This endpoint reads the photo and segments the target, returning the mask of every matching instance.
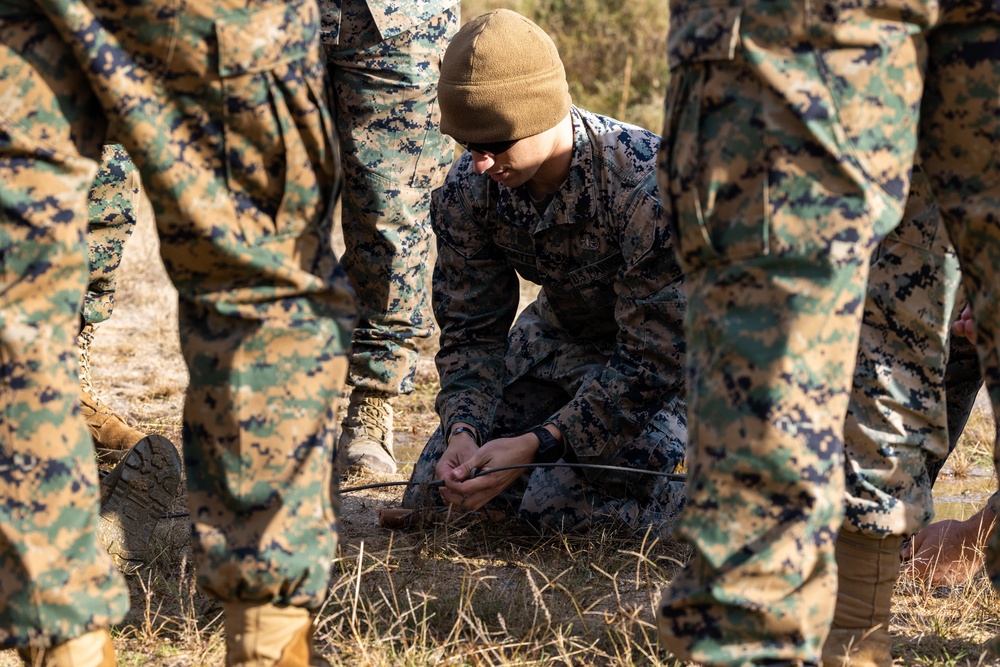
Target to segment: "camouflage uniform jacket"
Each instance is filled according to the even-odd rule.
[[[670,226],[658,196],[656,156],[660,138],[649,131],[575,108],[571,112],[575,137],[570,173],[541,216],[536,212],[525,187],[510,189],[474,172],[469,154],[460,157],[432,201],[432,223],[439,240],[433,286],[434,311],[441,328],[441,347],[436,359],[442,383],[436,406],[446,431],[458,420],[475,425],[481,434],[490,435],[494,412],[505,385],[528,370],[523,366],[544,361],[546,345],[553,352],[564,341],[590,345],[609,357],[601,376],[582,383],[575,396],[545,422],[557,425],[579,458],[607,459],[642,430],[653,415],[683,390],[684,344],[682,274],[673,251]],[[507,338],[519,301],[518,275],[542,286],[535,307],[545,321],[565,336],[562,340],[545,340],[540,336],[523,335]]]
[[[460,5],[460,0],[411,0],[407,2],[396,0],[319,0],[321,15],[321,28],[324,43],[336,43],[339,37],[342,11],[347,11],[355,6],[362,6],[366,5],[384,40],[394,36],[408,31],[450,8]]]

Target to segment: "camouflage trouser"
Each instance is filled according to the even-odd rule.
[[[932,519],[934,511],[931,490],[949,454],[955,450],[984,381],[974,346],[964,338],[950,335],[950,326],[966,304],[958,261],[923,171],[915,167],[903,221],[877,249],[869,276],[867,301],[860,336],[859,355],[845,428],[846,513],[844,529],[879,536],[915,534]]]
[[[326,44],[327,68],[335,95],[334,107],[344,169],[342,225],[346,250],[341,261],[356,291],[360,318],[354,334],[349,377],[352,385],[392,394],[412,392],[420,341],[430,338],[435,328],[429,297],[430,255],[433,236],[428,218],[431,190],[442,182],[453,156],[453,142],[438,131],[437,83],[441,56],[458,26],[458,9],[447,11],[411,31],[383,40],[364,1],[344,0],[338,43]]]
[[[330,220],[338,168],[318,46],[318,10],[313,1],[180,3],[169,0],[128,3],[36,2],[24,0],[0,5],[0,98],[6,100],[0,120],[0,365],[3,391],[0,401],[0,646],[49,645],[119,620],[127,608],[127,594],[122,579],[97,541],[98,483],[92,444],[79,413],[75,336],[87,278],[86,243],[87,193],[95,177],[108,121],[137,166],[154,205],[165,266],[179,292],[181,344],[191,377],[184,413],[184,444],[199,583],[218,598],[276,602],[317,608],[325,598],[336,538],[330,484],[335,406],[346,370],[354,304],[344,275],[332,256]]]
[[[136,224],[141,192],[140,178],[138,171],[120,144],[106,144],[103,149],[96,178],[88,194],[88,215],[87,238],[90,279],[84,297],[83,324],[97,324],[110,318],[114,307],[117,284],[117,272],[122,259],[124,246],[132,234]]]
[[[924,172],[915,165],[902,223],[878,246],[872,262],[851,397],[845,427],[846,514],[844,528],[878,537],[915,534],[933,517],[932,487],[949,454],[955,449],[984,380],[973,345],[964,338],[950,335],[950,326],[966,303],[957,258]]]
[[[1000,58],[997,8],[983,3],[962,3],[947,11],[932,2],[825,3],[819,12],[800,0],[779,3],[749,0],[740,3],[672,2],[668,52],[672,69],[661,150],[661,182],[669,213],[677,225],[677,249],[687,274],[688,308],[689,428],[687,505],[676,532],[692,544],[695,556],[665,591],[659,611],[660,636],[677,656],[713,665],[739,665],[772,660],[817,661],[834,610],[836,583],[833,543],[844,516],[843,429],[853,375],[871,253],[902,216],[919,130],[922,160],[959,256],[980,334],[979,348],[995,404],[1000,404],[1000,359],[996,353],[999,294],[989,291],[1000,256],[997,144],[1000,140]]]
[[[488,506],[516,511],[519,517],[542,529],[567,532],[586,530],[596,522],[611,521],[641,532],[651,525],[658,534],[667,535],[684,503],[683,483],[657,475],[561,468],[537,468],[526,473]],[[487,439],[520,435],[541,424],[605,369],[609,356],[591,346],[557,338],[553,329],[534,317],[534,308],[528,307],[511,331],[507,365],[513,372],[495,414],[492,432]],[[598,463],[634,469],[674,473],[683,461],[686,435],[686,408],[683,398],[677,397],[654,416],[642,434],[607,460],[586,459],[585,463]],[[411,483],[433,481],[436,466],[447,446],[440,427],[429,440],[414,467]],[[437,490],[408,486],[403,499],[404,507],[442,503]],[[543,328],[547,333],[535,336]]]
[[[961,399],[957,395],[947,402],[945,377],[949,353],[950,328],[956,309],[956,299],[961,277],[958,261],[923,171],[915,167],[902,223],[879,245],[871,265],[852,392],[844,430],[846,465],[846,512],[844,530],[863,532],[877,537],[914,534],[933,518],[932,472],[949,454],[948,407]],[[951,393],[961,391],[962,385],[952,380]]]

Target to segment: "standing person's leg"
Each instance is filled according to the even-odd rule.
[[[1000,54],[995,47],[1000,35],[1000,13],[994,4],[965,3],[953,9],[956,15],[944,17],[955,22],[935,31],[928,40],[930,54],[921,123],[921,156],[961,263],[963,284],[971,306],[976,328],[976,348],[995,414],[1000,412],[1000,283],[996,272],[1000,269],[1000,223],[996,217],[1000,206]],[[1000,587],[1000,534],[995,532],[986,549],[986,568],[995,586]],[[1000,511],[1000,502],[996,494],[989,501],[994,514]],[[1000,445],[998,441],[994,459],[1000,463]]]
[[[435,332],[429,292],[433,236],[429,220],[430,192],[443,180],[453,155],[453,142],[438,131],[440,114],[436,102],[440,58],[458,26],[458,6],[407,32],[383,39],[364,1],[345,0],[337,45],[327,45],[327,66],[336,96],[337,127],[344,164],[342,225],[346,249],[342,261],[358,297],[360,320],[353,338],[349,378],[353,388],[337,451],[344,468],[358,467],[385,473],[396,472],[392,448],[392,397],[412,392],[419,344]]]
[[[77,338],[80,361],[80,396],[81,410],[94,443],[99,462],[115,467],[102,478],[102,501],[100,538],[119,568],[130,573],[148,560],[148,543],[160,517],[171,507],[181,481],[181,462],[175,445],[160,434],[148,435],[131,426],[103,400],[94,385],[91,373],[91,350],[98,324],[109,319],[114,308],[118,274],[125,244],[135,228],[141,193],[139,173],[120,144],[105,144],[96,178],[88,194],[88,214],[87,240],[90,277],[82,311],[82,328]]]
[[[816,664],[833,615],[836,584],[834,541],[843,516],[843,428],[854,367],[870,252],[901,217],[916,143],[916,119],[921,95],[918,44],[903,24],[873,19],[860,10],[814,14],[801,2],[776,3],[755,1],[736,8],[673,2],[668,50],[672,67],[662,148],[661,185],[678,230],[677,246],[688,280],[688,499],[676,533],[694,546],[694,556],[664,593],[658,613],[662,640],[677,656],[711,665]],[[899,77],[871,76],[891,66]]]
[[[90,278],[84,298],[81,333],[78,340],[81,359],[81,407],[97,449],[126,450],[143,438],[145,434],[131,427],[102,400],[93,384],[90,368],[90,354],[97,326],[110,318],[114,308],[119,269],[125,245],[135,228],[141,191],[138,171],[120,144],[109,143],[104,145],[97,176],[88,194],[88,214],[87,241]]]
[[[184,449],[198,584],[224,605],[228,665],[307,664],[311,650],[311,617],[327,597],[330,565],[336,549],[335,516],[330,486],[336,404],[345,374],[354,310],[352,295],[330,246],[332,211],[339,169],[318,44],[319,12],[313,0],[177,3],[153,0],[137,5],[108,3],[67,11],[68,32],[88,37],[76,45],[80,60],[103,65],[87,69],[107,111],[114,114],[117,136],[139,168],[154,207],[165,267],[179,293],[180,338],[190,377],[184,412]]]
[[[103,147],[97,175],[88,193],[88,219],[87,235],[89,270],[89,280],[83,303],[82,320],[85,325],[96,325],[109,319],[114,309],[118,275],[125,247],[136,226],[141,197],[141,183],[138,171],[121,144],[106,143]]]
[[[56,665],[113,666],[114,652],[108,628],[123,618],[129,602],[124,582],[98,541],[99,486],[92,443],[80,414],[75,339],[87,274],[85,234],[87,192],[96,174],[104,128],[102,114],[56,22],[28,3],[13,16],[0,15],[0,98],[11,101],[0,116],[0,391],[0,641],[0,647],[18,647],[26,659],[45,659]]]
[[[916,165],[902,222],[877,249],[870,273],[851,398],[844,429],[846,488],[846,516],[837,539],[838,591],[836,612],[823,654],[824,663],[840,664],[848,655],[851,665],[891,665],[891,640],[888,630],[893,587],[898,576],[903,538],[925,527],[933,515],[931,465],[946,459],[949,449],[945,376],[952,318],[960,280],[959,264],[925,175]]]

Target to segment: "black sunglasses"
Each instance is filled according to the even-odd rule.
[[[467,142],[456,139],[456,142],[467,151],[495,156],[503,153],[507,151],[517,143],[519,139],[498,142],[484,143],[477,143]]]

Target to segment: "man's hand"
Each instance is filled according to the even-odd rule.
[[[932,524],[914,536],[911,542],[902,552],[902,558],[909,561],[908,569],[917,577],[934,585],[959,585],[968,581],[983,565],[983,550],[986,539],[993,524],[993,513],[987,506],[966,521],[946,520]]]
[[[434,471],[445,483],[440,492],[445,501],[457,508],[473,510],[480,508],[499,494],[523,473],[524,469],[513,469],[468,479],[471,469],[481,470],[532,463],[540,443],[538,437],[530,433],[519,436],[491,440],[478,449],[462,457],[450,456],[451,444]]]
[[[971,342],[975,344],[975,324],[972,317],[971,305],[966,305],[959,318],[952,325],[952,333],[957,336],[964,337]]]
[[[448,438],[446,450],[435,467],[435,479],[444,479],[446,475],[472,457],[479,449],[473,436],[467,433],[459,433]]]

